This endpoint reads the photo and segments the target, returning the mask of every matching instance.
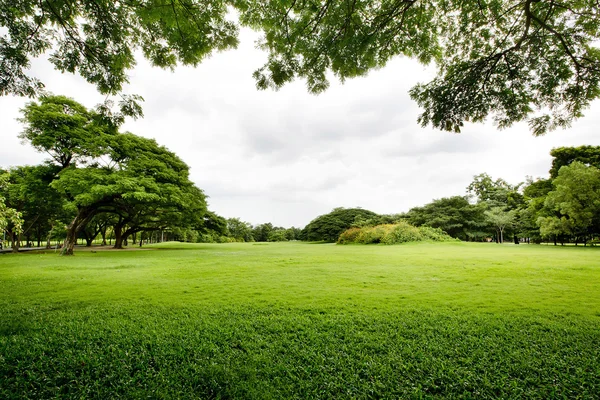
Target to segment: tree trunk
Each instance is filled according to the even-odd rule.
[[[102,241],[101,245],[104,246],[108,245],[107,244],[106,237],[106,229],[107,231],[106,225],[101,231]]]
[[[122,225],[118,224],[116,224],[113,228],[113,230],[115,238],[115,243],[113,247],[115,249],[121,249],[124,247],[123,246]]]
[[[81,208],[76,216],[67,228],[67,233],[63,247],[61,253],[63,255],[73,255],[74,247],[77,241],[77,237],[79,232],[84,229],[87,224],[90,220],[95,214],[95,211],[88,208]]]
[[[76,242],[77,237],[77,233],[75,221],[77,217],[71,223],[67,229],[67,233],[63,247],[61,253],[63,255],[73,255],[74,249]]]
[[[12,243],[11,245],[13,254],[14,253],[18,253],[20,246],[20,235],[15,235],[14,231],[13,233],[12,231],[10,234]]]

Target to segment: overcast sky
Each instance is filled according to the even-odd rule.
[[[539,138],[533,137],[524,123],[499,132],[492,124],[468,124],[460,135],[421,127],[416,121],[420,110],[407,93],[415,83],[429,81],[434,71],[405,58],[395,59],[385,68],[341,84],[334,81],[328,91],[318,96],[307,94],[303,81],[298,81],[277,92],[256,90],[252,72],[263,64],[266,55],[254,48],[255,33],[243,30],[239,49],[216,54],[196,68],[179,67],[173,72],[151,67],[140,57],[136,69],[132,71],[126,92],[140,94],[145,98],[143,119],[127,122],[123,130],[156,140],[180,156],[191,168],[191,178],[209,197],[209,208],[225,217],[238,217],[253,224],[271,222],[275,225],[301,227],[317,216],[338,207],[360,207],[380,213],[398,213],[443,197],[463,194],[474,175],[484,172],[512,183],[524,181],[527,175],[547,177],[551,162],[550,149],[561,146],[600,145],[600,103],[596,102],[584,117],[567,130],[559,130]],[[0,167],[40,163],[45,157],[17,139],[23,127],[16,119],[27,99],[0,96]],[[69,96],[90,108],[103,101],[93,86],[76,76],[58,73],[44,60],[35,60],[31,68],[51,92]]]

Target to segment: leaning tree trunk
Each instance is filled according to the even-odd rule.
[[[91,210],[87,208],[81,208],[76,216],[67,228],[67,233],[61,254],[64,255],[73,255],[74,247],[76,243],[78,234],[81,230],[85,228],[87,224],[95,214],[94,210]]]

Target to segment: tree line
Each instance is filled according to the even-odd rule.
[[[475,176],[464,195],[443,198],[399,214],[381,215],[359,208],[338,208],[313,220],[302,229],[278,227],[269,222],[254,226],[237,218],[226,219],[209,210],[204,192],[189,181],[189,167],[175,154],[152,140],[118,130],[124,119],[118,114],[107,117],[106,110],[90,109],[65,96],[46,95],[24,107],[21,120],[24,126],[20,138],[51,158],[40,165],[14,167],[0,173],[0,228],[6,233],[14,251],[18,251],[21,242],[41,244],[62,241],[62,254],[71,255],[78,238],[90,245],[99,236],[104,244],[113,242],[116,249],[128,244],[128,238],[138,243],[168,239],[196,242],[272,241],[300,240],[336,242],[342,232],[352,227],[361,228],[404,221],[416,227],[439,228],[452,237],[466,241],[494,240],[500,243],[509,240],[539,243],[544,240],[563,243],[570,242],[586,244],[600,235],[600,146],[563,147],[551,150],[553,161],[547,178],[532,179],[513,185],[502,179],[495,179],[484,173]]]
[[[405,221],[416,227],[424,226],[441,229],[452,237],[465,241],[495,241],[499,243],[509,240],[517,244],[523,242],[583,243],[597,242],[600,234],[600,146],[557,147],[551,151],[553,159],[548,178],[529,179],[514,185],[500,178],[494,179],[486,173],[478,174],[468,186],[465,194],[435,200],[423,206],[413,208],[404,213],[383,215],[359,208],[338,208],[327,214],[317,217],[304,228],[300,236],[304,240],[335,242],[343,231],[353,227],[375,226]]]

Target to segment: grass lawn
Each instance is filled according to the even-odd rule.
[[[344,246],[298,243],[242,244],[165,244],[143,251],[80,251],[73,257],[59,257],[54,253],[0,254],[0,398],[299,398],[600,398],[600,248],[455,243],[388,246]]]

